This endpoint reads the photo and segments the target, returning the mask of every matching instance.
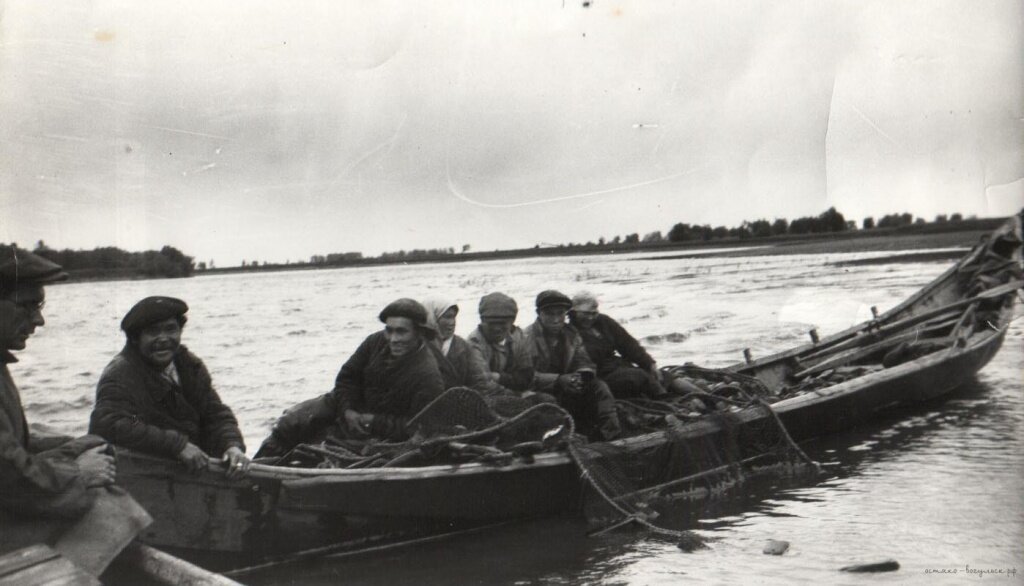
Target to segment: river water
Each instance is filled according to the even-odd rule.
[[[825,335],[869,318],[871,305],[884,312],[943,271],[947,263],[907,263],[838,267],[832,263],[886,254],[882,252],[730,258],[659,259],[657,254],[610,255],[210,276],[189,279],[66,284],[47,288],[46,322],[12,366],[30,419],[72,434],[84,434],[99,373],[124,342],[117,325],[127,309],[142,296],[158,294],[182,297],[191,307],[183,341],[207,363],[221,397],[236,411],[252,454],[283,408],[330,389],[337,369],[365,336],[380,327],[375,314],[396,297],[449,296],[461,305],[457,333],[467,335],[477,323],[476,302],[482,294],[500,289],[520,302],[520,327],[533,321],[532,299],[541,289],[590,290],[601,299],[601,309],[624,324],[663,366],[688,361],[715,368],[741,361],[744,347],[758,357],[803,342],[812,326]],[[1024,564],[1024,319],[1013,323],[1002,350],[972,383],[947,399],[850,432],[805,445],[810,456],[822,463],[826,474],[816,480],[743,488],[732,498],[680,511],[699,534],[711,540],[709,549],[684,554],[672,543],[629,530],[588,539],[583,520],[567,517],[516,524],[424,546],[358,558],[324,560],[244,578],[247,582],[270,584],[664,584],[689,580],[701,583],[901,583],[1020,582]],[[841,565],[887,558],[899,560],[900,571],[883,574],[838,573]],[[767,539],[789,540],[791,549],[780,558],[761,553]],[[1018,571],[1013,577],[975,571]]]

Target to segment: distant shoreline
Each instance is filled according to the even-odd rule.
[[[195,271],[194,276],[248,272],[269,272],[293,270],[310,270],[392,265],[479,261],[486,260],[512,260],[558,256],[586,256],[616,254],[657,253],[679,250],[681,254],[669,256],[646,256],[634,259],[647,261],[678,258],[716,258],[885,251],[889,250],[902,254],[909,250],[924,250],[942,248],[970,248],[986,235],[1004,222],[1006,218],[987,218],[940,225],[934,224],[842,232],[776,236],[763,238],[735,239],[720,239],[712,241],[690,241],[670,243],[536,248],[454,254],[399,260],[368,258],[332,264],[315,264],[267,265],[256,267],[232,267]]]
[[[195,270],[191,276],[198,277],[227,274],[314,270],[394,265],[526,259],[533,258],[619,254],[681,252],[677,255],[644,256],[632,260],[650,261],[686,258],[731,258],[736,257],[893,251],[894,255],[858,261],[842,261],[847,266],[893,262],[918,262],[954,259],[959,257],[959,253],[950,252],[925,254],[906,252],[956,248],[969,248],[1002,223],[1004,218],[967,219],[956,223],[915,225],[892,228],[740,239],[730,238],[708,241],[696,240],[677,242],[567,246],[449,254],[400,259],[365,258],[332,263],[300,263],[218,268]],[[118,275],[78,275],[72,270],[70,282],[147,280],[143,277]]]
[[[895,254],[885,256],[834,262],[829,264],[839,267],[877,265],[884,264],[910,262],[951,262],[960,259],[970,249],[965,248],[961,249],[934,251],[924,251]]]
[[[830,254],[892,251],[891,255],[872,258],[834,262],[838,266],[851,266],[892,262],[924,262],[957,259],[991,230],[964,230],[966,231],[925,234],[893,234],[853,239],[818,239],[811,241],[793,242],[764,246],[751,246],[745,249],[697,254],[684,254],[667,256],[641,257],[633,260],[647,261],[689,258],[736,258],[740,257],[815,254]]]

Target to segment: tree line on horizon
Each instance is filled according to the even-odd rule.
[[[966,220],[960,213],[940,214],[931,222],[908,213],[889,214],[876,218],[864,217],[859,225],[831,207],[820,215],[801,217],[791,220],[781,218],[744,221],[738,226],[731,227],[676,223],[664,234],[658,230],[640,237],[639,232],[607,239],[601,237],[596,242],[559,244],[545,248],[566,249],[601,249],[622,246],[635,247],[669,245],[673,243],[722,240],[744,240],[777,236],[834,233],[862,230],[898,228],[914,225],[936,225],[960,223]],[[194,258],[171,246],[164,246],[158,251],[129,252],[116,247],[99,247],[92,250],[52,249],[40,239],[33,252],[61,265],[78,279],[188,277],[197,271],[215,270],[214,261],[194,263]],[[379,257],[365,257],[359,252],[332,253],[324,255],[313,255],[308,262],[267,263],[254,260],[241,262],[240,268],[253,270],[303,266],[337,266],[383,262],[400,262],[450,258],[458,254],[454,247],[444,248],[403,250],[382,253]],[[461,254],[470,253],[470,244],[461,246]]]
[[[80,279],[127,278],[171,278],[188,277],[192,275],[195,267],[192,257],[171,246],[163,246],[159,251],[153,250],[138,252],[129,252],[116,247],[100,247],[90,250],[53,249],[40,240],[32,252],[60,265],[73,276]]]
[[[598,249],[622,246],[636,247],[649,245],[656,246],[682,242],[724,240],[742,240],[775,236],[836,233],[858,230],[857,222],[847,219],[834,206],[818,215],[802,217],[791,220],[781,218],[744,221],[738,226],[732,227],[689,224],[681,222],[674,224],[665,235],[660,231],[651,232],[641,237],[638,232],[609,239],[602,237],[595,242],[558,244],[544,247],[558,249]],[[309,264],[334,266],[381,261],[385,262],[442,259],[458,254],[454,248],[402,250],[382,253],[379,257],[363,257],[358,253],[344,253],[312,256]],[[863,218],[859,230],[898,228],[913,225],[942,224],[963,222],[965,218],[959,213],[937,215],[932,222],[908,213],[895,213],[882,216],[876,221],[872,216]],[[470,252],[470,244],[462,245],[461,254]],[[542,249],[538,243],[533,249]],[[976,216],[970,216],[967,220],[973,220]]]
[[[765,219],[746,221],[734,227],[689,224],[681,222],[674,224],[664,236],[661,231],[650,232],[642,237],[635,233],[607,241],[604,237],[598,239],[596,246],[627,244],[651,244],[732,239],[742,240],[775,236],[832,233],[858,230],[856,222],[845,218],[842,213],[831,207],[820,215],[800,217],[792,220],[777,218],[772,221]],[[874,217],[866,217],[862,220],[860,230],[868,230],[878,228],[897,228],[913,225],[924,225],[930,223],[923,218],[907,213],[895,213],[882,216],[876,221]],[[932,224],[956,223],[965,220],[961,214],[955,213],[950,215],[943,214],[937,215]],[[595,246],[592,241],[582,246]]]

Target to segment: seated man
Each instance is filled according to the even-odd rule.
[[[514,325],[518,310],[515,300],[500,292],[494,292],[481,297],[478,307],[480,325],[466,339],[481,355],[487,366],[489,379],[505,388],[513,391],[524,392],[530,390],[533,384],[534,372],[531,354],[522,330]]]
[[[340,369],[332,392],[303,402],[290,409],[275,423],[270,437],[266,438],[256,457],[282,456],[297,444],[319,442],[329,435],[339,439],[380,439],[399,442],[411,436],[405,424],[434,399],[444,392],[445,384],[433,352],[425,345],[436,333],[428,326],[426,309],[415,300],[404,298],[390,303],[379,313],[379,320],[385,324],[384,329],[368,336]]]
[[[560,404],[570,413],[576,422],[577,431],[593,439],[612,440],[622,432],[617,415],[614,398],[606,384],[596,377],[596,368],[587,353],[580,336],[574,327],[565,322],[572,301],[559,291],[546,290],[540,293],[536,299],[537,320],[524,331],[531,353],[535,374],[535,390],[555,395]]]
[[[128,341],[121,352],[113,358],[102,373],[97,389],[96,402],[90,421],[90,432],[103,436],[113,443],[133,449],[178,459],[194,472],[206,468],[210,456],[223,458],[230,478],[242,477],[248,470],[249,463],[237,421],[230,408],[223,404],[213,387],[210,375],[202,361],[180,343],[188,306],[180,298],[146,297],[131,308],[120,323]]]
[[[335,387],[331,392],[336,408],[336,435],[352,439],[372,437],[394,441],[406,440],[410,435],[405,423],[446,389],[436,359],[425,343],[436,335],[428,326],[426,309],[415,300],[404,298],[390,303],[379,313],[379,320],[385,324],[385,329],[368,337],[342,367],[336,379]]]
[[[481,298],[478,308],[480,323],[467,339],[484,361],[490,380],[499,390],[486,397],[492,408],[500,415],[511,417],[538,403],[556,403],[555,398],[549,394],[533,390],[534,373],[532,357],[524,332],[514,325],[518,310],[516,302],[506,295],[495,291]]]
[[[605,381],[616,398],[625,398],[645,396],[654,398],[665,396],[666,392],[660,384],[660,375],[656,363],[635,338],[628,333],[620,324],[610,317],[598,312],[598,302],[591,293],[582,292],[575,295],[572,300],[573,306],[570,312],[570,322],[579,331],[589,356],[597,366],[597,375]]]
[[[11,246],[0,245],[0,554],[41,542],[53,545],[73,561],[96,575],[149,520],[139,506],[124,493],[111,492],[116,472],[115,462],[101,437],[86,436],[70,441],[66,438],[42,438],[30,433],[23,409],[19,391],[7,366],[17,360],[10,352],[23,350],[36,328],[43,325],[44,285],[68,278],[61,267],[39,256]],[[84,563],[58,538],[74,524],[88,532],[96,529],[94,509],[99,502],[105,511],[109,505],[126,513],[124,517],[107,518],[106,534],[96,536]]]

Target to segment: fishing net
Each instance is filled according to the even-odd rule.
[[[572,417],[555,403],[519,404],[519,412],[509,417],[500,416],[477,391],[463,387],[454,387],[439,396],[409,421],[407,427],[414,432],[407,441],[391,442],[328,436],[320,443],[298,445],[276,462],[281,465],[326,468],[363,468],[481,462],[506,463],[517,457],[528,457],[533,454],[560,449],[573,430]]]
[[[717,495],[740,482],[752,471],[751,464],[775,465],[809,461],[793,443],[766,400],[771,398],[767,388],[757,378],[689,365],[664,369],[663,373],[674,393],[668,400],[633,399],[616,402],[622,425],[631,438],[616,442],[590,442],[576,433],[574,420],[563,408],[553,403],[521,404],[516,414],[502,417],[479,393],[461,386],[447,390],[408,422],[414,436],[402,443],[328,438],[320,444],[300,444],[282,459],[282,463],[329,468],[387,467],[470,462],[505,464],[517,459],[529,461],[537,453],[564,450],[571,456],[588,488],[583,508],[592,524],[600,527],[598,534],[633,522],[675,540],[687,550],[702,546],[702,540],[693,533],[659,525],[657,505],[668,501],[667,495],[684,494],[694,498]]]
[[[634,399],[617,401],[624,428],[638,437],[615,443],[570,441],[568,448],[596,497],[585,502],[588,519],[598,527],[592,534],[600,534],[633,522],[658,534],[676,539],[680,547],[687,550],[703,547],[703,540],[692,532],[675,529],[659,522],[658,508],[681,498],[695,499],[719,495],[744,481],[748,475],[769,469],[791,471],[799,466],[816,472],[818,466],[806,456],[792,440],[769,404],[772,395],[762,382],[755,378],[731,372],[686,365],[663,369],[663,374],[674,394],[667,400]]]

